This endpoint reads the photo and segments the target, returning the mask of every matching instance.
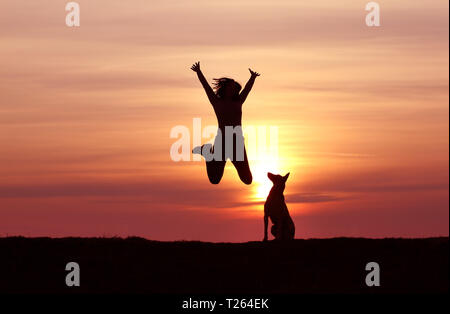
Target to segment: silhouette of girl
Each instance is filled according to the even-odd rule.
[[[200,154],[205,157],[208,177],[212,184],[218,184],[223,176],[224,169],[227,159],[230,159],[235,167],[242,182],[248,184],[252,184],[252,177],[245,149],[242,131],[242,106],[251,90],[256,79],[260,74],[249,69],[251,76],[245,87],[240,93],[242,86],[232,79],[225,77],[213,80],[214,91],[206,80],[200,68],[200,61],[192,65],[191,69],[196,72],[201,83],[215,112],[218,122],[218,131],[213,145],[207,144],[194,148],[193,153]]]

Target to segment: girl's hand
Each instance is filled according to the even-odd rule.
[[[200,72],[200,62],[198,62],[194,63],[191,67],[191,71],[192,70],[195,72]]]
[[[251,74],[251,75],[256,77],[260,76],[260,73],[253,71],[249,68],[249,70]]]

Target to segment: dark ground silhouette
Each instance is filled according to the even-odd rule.
[[[423,293],[448,292],[449,246],[448,238],[410,239],[370,239],[348,238],[297,240],[285,242],[213,243],[191,242],[164,242],[150,241],[140,238],[59,238],[0,238],[0,293],[122,293],[249,293],[253,294],[276,293]],[[365,282],[365,265],[371,261],[379,262],[381,270],[381,287],[366,287]],[[65,287],[65,264],[78,261],[81,271],[81,287]]]

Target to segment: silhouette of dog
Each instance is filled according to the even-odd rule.
[[[273,182],[273,186],[268,196],[264,206],[264,241],[268,240],[267,230],[268,228],[268,219],[269,217],[273,225],[271,228],[271,232],[275,239],[276,240],[290,240],[294,238],[295,232],[295,226],[293,221],[289,214],[283,193],[285,188],[285,183],[289,176],[289,172],[286,176],[276,175],[269,172],[267,177]]]

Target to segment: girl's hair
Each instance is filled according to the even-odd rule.
[[[225,93],[225,88],[227,85],[232,83],[237,84],[237,85],[239,88],[239,90],[237,90],[237,94],[234,96],[238,96],[238,94],[242,87],[241,86],[241,85],[231,78],[223,77],[218,79],[213,79],[213,88],[216,94],[219,98],[223,98]]]

